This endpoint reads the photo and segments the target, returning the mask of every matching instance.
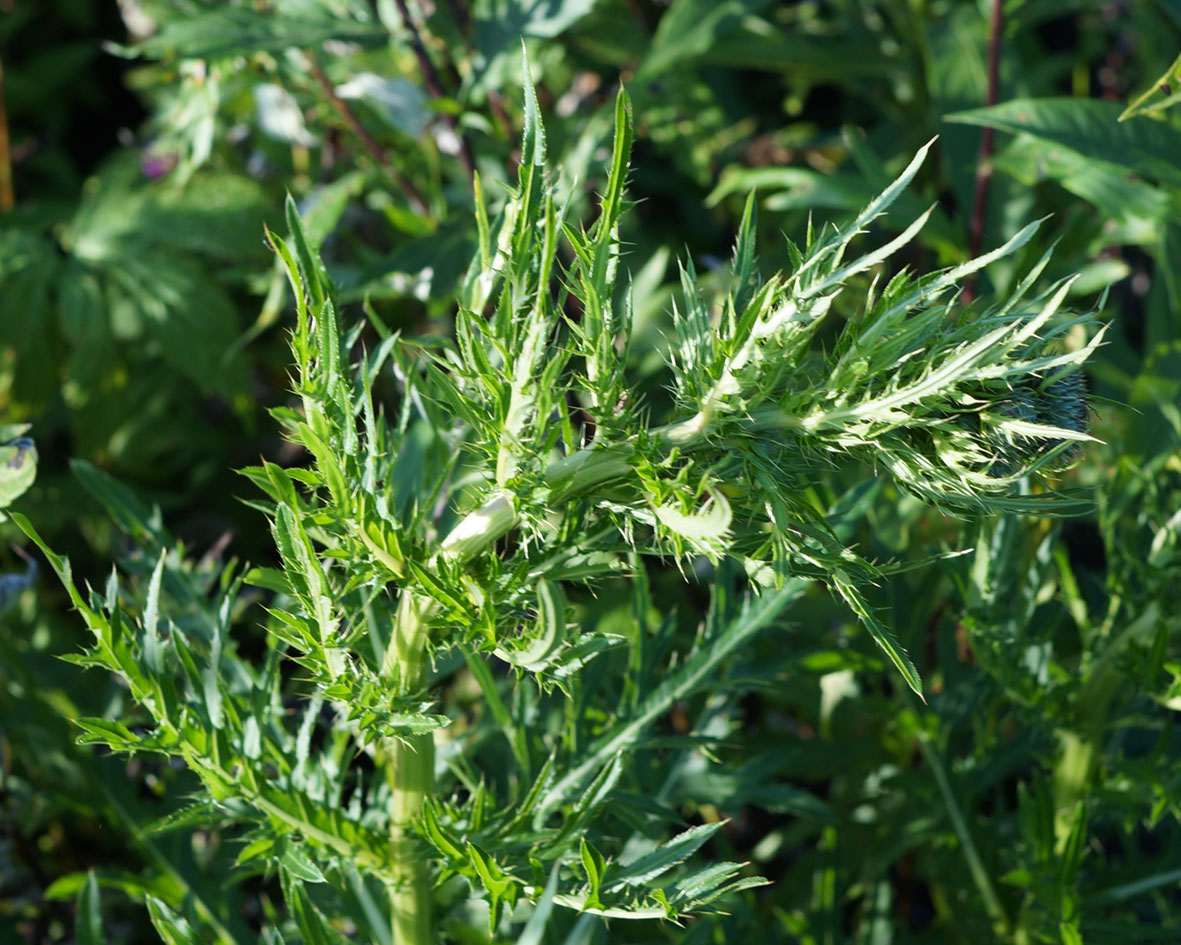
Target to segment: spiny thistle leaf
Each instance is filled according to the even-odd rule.
[[[267,591],[268,657],[259,671],[235,654],[228,628],[240,580],[195,576],[157,522],[94,472],[84,475],[144,548],[137,600],[117,574],[86,604],[63,558],[49,558],[95,637],[81,660],[121,676],[153,727],[148,733],[118,720],[86,720],[85,737],[127,752],[152,751],[183,760],[199,777],[211,806],[252,831],[248,859],[277,864],[288,909],[306,940],[335,937],[303,885],[343,875],[341,864],[387,888],[394,922],[413,924],[424,942],[437,887],[460,875],[485,899],[496,936],[522,898],[617,918],[672,918],[717,908],[719,897],[763,882],[736,863],[689,864],[720,824],[692,828],[668,840],[620,837],[616,820],[653,728],[671,708],[725,683],[724,664],[819,579],[846,603],[910,688],[921,694],[919,671],[871,604],[870,583],[886,570],[847,545],[876,496],[856,489],[827,509],[810,490],[830,477],[833,454],[860,459],[866,481],[882,470],[928,503],[956,510],[1048,512],[1060,497],[1030,494],[1019,480],[1052,469],[1089,436],[1081,366],[1103,336],[1069,349],[1067,331],[1090,320],[1062,310],[1071,280],[1038,290],[1045,255],[1007,297],[963,309],[956,288],[966,276],[1017,251],[1034,237],[1034,223],[992,253],[940,273],[879,275],[929,219],[925,211],[880,245],[857,251],[868,230],[913,183],[931,143],[851,222],[786,247],[783,271],[763,277],[755,260],[755,201],[744,210],[731,276],[712,297],[685,260],[666,358],[674,406],[655,418],[628,381],[632,305],[617,280],[632,128],[626,93],[615,101],[615,137],[595,225],[569,220],[546,168],[546,131],[525,65],[525,125],[516,187],[494,220],[477,194],[478,250],[460,295],[454,339],[384,337],[372,355],[341,317],[327,273],[290,201],[288,241],[268,237],[296,294],[291,343],[299,408],[278,407],[273,414],[310,464],[282,471],[268,463],[245,472],[264,491],[282,571],[252,570],[249,577]],[[626,643],[639,655],[650,639],[643,555],[672,556],[683,570],[714,562],[713,599],[692,651],[644,665],[608,710],[589,695],[609,668],[599,655]],[[577,583],[600,589],[606,576],[632,579],[631,625],[596,623],[569,593]],[[456,666],[469,666],[492,721],[451,720],[432,711]],[[482,740],[505,739],[514,768],[487,778],[466,756]],[[533,679],[508,707],[486,658],[491,653]],[[566,719],[553,729],[532,731],[556,689],[568,696]],[[459,785],[451,799],[435,794],[437,737],[446,774]],[[285,658],[300,666],[295,683],[279,670]],[[816,340],[840,314],[834,344]],[[15,446],[11,458],[29,463],[28,447]],[[359,782],[344,804],[346,774]],[[740,603],[736,588],[760,586]]]

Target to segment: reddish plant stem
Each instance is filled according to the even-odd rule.
[[[986,126],[982,132],[976,172],[974,200],[970,228],[969,259],[979,256],[982,245],[986,218],[989,187],[992,173],[991,159],[993,150],[994,129]],[[1000,48],[1003,29],[1003,0],[992,0],[988,55],[988,106],[996,105],[999,95],[999,68]],[[963,296],[965,302],[970,302],[975,295],[976,277],[974,273],[965,282]]]
[[[452,18],[459,32],[466,35],[469,31],[471,20],[470,14],[465,4],[456,0],[448,0],[447,6],[450,11]]]
[[[417,27],[411,16],[405,0],[394,0],[410,36],[411,45],[419,64],[428,91],[433,98],[439,99],[445,97],[441,81],[438,73],[430,59]],[[460,160],[463,164],[470,182],[474,182],[475,168],[471,150],[465,136],[461,133],[455,115],[443,114],[443,120],[455,134],[458,140]]]
[[[312,73],[320,86],[323,93],[368,152],[401,191],[415,212],[430,219],[431,214],[425,199],[413,184],[396,170],[385,152],[356,116],[346,101],[340,98],[316,59],[309,54]]]
[[[646,17],[637,0],[627,0],[627,6],[633,18],[645,33],[650,33],[651,29],[649,25]]]
[[[490,110],[499,129],[505,140],[511,142],[515,140],[515,130],[503,103],[503,98],[498,89],[489,88],[486,92]],[[469,51],[474,52],[474,46],[471,40],[469,28],[471,19],[464,5],[456,0],[449,0],[448,6],[460,32],[465,35]],[[454,87],[461,86],[462,80],[456,59],[457,45],[444,47],[445,67],[448,78]],[[506,162],[506,168],[510,177],[515,173],[516,163],[511,157]]]
[[[0,60],[0,212],[9,212],[15,207],[15,198],[12,177],[11,153],[4,87],[4,79],[3,64]]]
[[[450,87],[458,89],[462,87],[462,76],[457,61],[456,52],[459,43],[444,43],[442,48],[443,62],[443,68]],[[450,0],[447,5],[448,10],[459,34],[467,40],[468,32],[469,18],[465,9],[454,0]]]
[[[490,110],[501,133],[506,141],[511,142],[515,140],[515,130],[503,103],[503,98],[498,89],[489,88],[486,92]],[[471,19],[465,6],[456,0],[449,0],[448,6],[460,32],[466,36],[468,51],[475,52],[469,29]],[[446,46],[444,50],[446,72],[449,79],[454,87],[461,87],[462,81],[456,59],[457,46]],[[516,161],[510,156],[506,163],[506,168],[511,179],[516,169]]]
[[[428,91],[434,98],[440,98],[444,95],[440,77],[428,55],[416,25],[410,13],[405,0],[394,0],[404,24],[409,32],[411,45],[419,64]]]

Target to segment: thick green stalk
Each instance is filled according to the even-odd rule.
[[[1117,660],[1132,642],[1147,646],[1154,634],[1161,609],[1154,603],[1148,606],[1143,614],[1106,645],[1096,657],[1087,674],[1087,678],[1077,702],[1078,708],[1076,724],[1059,735],[1061,754],[1054,771],[1055,817],[1055,837],[1058,851],[1064,846],[1072,829],[1077,805],[1085,798],[1097,761],[1100,742],[1110,721],[1108,714],[1112,703],[1126,679]],[[1108,638],[1113,612],[1103,627],[1093,631],[1098,640]]]
[[[390,815],[390,856],[393,879],[390,892],[392,938],[394,945],[434,945],[431,909],[431,880],[428,862],[419,852],[414,826],[425,801],[433,792],[434,746],[430,733],[394,741],[386,756],[387,776],[391,790]],[[396,617],[393,638],[386,654],[384,676],[401,692],[412,692],[421,687],[426,660],[427,629],[424,617],[430,602],[404,589]]]
[[[555,505],[568,501],[606,482],[625,476],[630,469],[635,450],[634,440],[607,446],[592,445],[552,463],[544,475],[550,488],[549,501]],[[480,508],[470,513],[454,527],[442,542],[441,551],[444,556],[458,560],[466,560],[483,551],[519,524],[512,497],[505,490],[494,491]],[[691,420],[653,430],[651,435],[670,447],[691,448],[705,441],[706,425],[699,420],[700,415]]]

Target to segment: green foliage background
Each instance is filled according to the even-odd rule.
[[[936,204],[929,226],[893,265],[924,271],[965,261],[981,126],[998,129],[983,248],[999,246],[1031,219],[1054,214],[1017,258],[982,273],[978,295],[1002,295],[1057,240],[1046,281],[1079,272],[1072,303],[1085,310],[1106,285],[1107,342],[1088,364],[1096,437],[1065,479],[1088,497],[1087,510],[1070,518],[943,517],[883,480],[859,496],[868,523],[846,539],[868,558],[905,564],[880,582],[870,603],[911,655],[925,682],[926,704],[913,699],[850,611],[817,586],[734,656],[718,694],[695,693],[660,721],[636,773],[625,823],[656,816],[686,826],[730,819],[701,852],[710,860],[748,861],[774,884],[731,896],[726,912],[680,926],[571,917],[545,941],[805,942],[1169,942],[1181,931],[1181,750],[1173,718],[1181,706],[1181,171],[1181,125],[1171,108],[1181,24],[1178,4],[1027,0],[1005,4],[999,105],[985,105],[988,4],[910,0],[773,3],[766,0],[488,0],[410,3],[413,32],[393,0],[289,0],[275,3],[142,0],[115,8],[98,0],[0,2],[0,45],[15,205],[0,215],[0,424],[37,442],[37,480],[13,505],[98,589],[116,557],[146,582],[153,563],[133,550],[145,533],[181,539],[192,594],[213,594],[229,561],[275,564],[254,486],[233,471],[265,460],[298,467],[308,458],[279,437],[267,409],[291,405],[286,280],[263,241],[264,225],[281,232],[283,199],[290,192],[346,306],[368,304],[367,337],[449,335],[455,297],[476,246],[470,169],[494,203],[514,180],[522,118],[518,38],[524,35],[569,216],[590,220],[607,171],[615,91],[625,81],[637,121],[626,240],[638,327],[630,355],[634,395],[659,410],[669,396],[658,378],[680,258],[720,288],[748,191],[758,189],[757,255],[769,269],[788,265],[782,237],[853,216],[936,134],[940,141],[899,207],[903,222]],[[142,901],[151,896],[183,914],[195,896],[242,942],[283,902],[273,870],[231,870],[242,840],[200,819],[165,825],[196,785],[190,773],[142,755],[128,760],[78,745],[72,717],[119,717],[127,696],[117,678],[58,660],[82,646],[80,623],[59,588],[44,579],[6,594],[0,629],[0,942],[155,941]],[[709,604],[704,572],[688,588],[672,565],[652,570],[640,613],[658,654],[689,649]],[[469,730],[483,770],[496,771],[496,750],[481,742],[495,720],[469,670],[456,667],[438,710]],[[581,624],[607,629],[634,620],[638,602],[609,587],[576,603]],[[864,474],[838,462],[810,498],[827,508]],[[233,616],[239,653],[263,652],[250,602]],[[572,710],[557,696],[532,708],[550,726]],[[5,522],[0,556],[25,573],[8,547],[25,539]],[[447,931],[454,941],[479,941],[482,919]],[[1135,116],[1118,121],[1126,104],[1156,87]],[[931,563],[933,553],[970,545],[972,554]]]

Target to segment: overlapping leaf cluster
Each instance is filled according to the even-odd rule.
[[[885,245],[854,258],[850,247],[913,180],[925,151],[847,227],[788,248],[789,269],[763,282],[756,271],[753,201],[739,233],[730,291],[716,306],[706,303],[688,266],[668,352],[676,411],[658,424],[633,397],[625,370],[631,320],[618,236],[632,131],[627,95],[616,102],[614,151],[597,219],[587,230],[566,219],[545,166],[545,138],[535,94],[528,82],[518,187],[493,222],[478,191],[479,251],[459,299],[454,340],[400,338],[375,317],[342,331],[330,279],[289,203],[289,239],[268,235],[295,291],[294,359],[297,406],[274,411],[289,438],[310,455],[307,468],[253,467],[245,472],[264,492],[282,568],[220,575],[213,608],[155,522],[93,473],[88,475],[155,563],[139,592],[128,595],[114,576],[103,593],[76,591],[66,562],[44,549],[97,640],[81,661],[122,675],[141,711],[135,724],[85,719],[86,737],[122,751],[178,756],[201,777],[207,795],[187,815],[250,825],[240,862],[276,863],[304,935],[322,926],[303,886],[331,877],[337,887],[359,874],[387,887],[398,940],[426,940],[436,884],[465,883],[487,901],[491,928],[501,932],[524,900],[619,917],[675,917],[711,907],[727,892],[762,882],[731,861],[686,871],[681,864],[721,827],[717,822],[674,833],[617,819],[624,783],[655,719],[715,677],[723,660],[777,616],[811,578],[822,577],[846,600],[916,691],[919,675],[867,603],[862,589],[880,570],[844,545],[845,528],[862,510],[855,493],[832,509],[814,507],[793,491],[840,452],[873,460],[922,497],[952,506],[991,509],[1052,507],[1045,496],[1012,497],[1013,484],[1085,437],[1079,421],[1052,423],[1050,405],[1097,341],[1073,351],[1052,347],[1077,317],[1056,318],[1067,284],[1028,298],[1046,259],[1001,303],[960,313],[954,291],[959,279],[1025,244],[1032,227],[984,258],[919,279],[903,273],[868,293],[862,314],[842,327],[830,353],[815,341],[837,295],[889,260],[925,223],[925,215]],[[528,731],[528,703],[558,688],[577,705],[581,677],[617,644],[643,642],[574,621],[567,590],[621,572],[641,583],[644,555],[740,560],[766,592],[738,608],[720,590],[696,649],[645,695],[633,681],[630,699],[615,712],[574,721],[560,733]],[[459,664],[468,666],[511,749],[517,769],[493,786],[464,764],[464,744],[434,707],[442,684]],[[261,668],[235,657],[227,632],[244,581],[267,592],[268,654]],[[518,669],[525,695],[508,711],[487,653]],[[285,679],[284,657],[300,666],[296,679]],[[1013,409],[1026,396],[1033,414]]]
[[[759,286],[754,280],[753,263],[740,240],[735,266],[738,287],[717,319],[693,293],[691,272],[685,277],[687,308],[677,316],[679,355],[673,360],[681,403],[697,413],[684,428],[672,428],[675,438],[780,431],[805,450],[847,451],[876,460],[921,497],[952,507],[994,510],[1014,506],[1006,494],[1016,479],[1046,467],[1071,443],[1085,439],[1086,405],[1059,403],[1066,379],[1102,339],[1102,330],[1079,350],[1067,350],[1056,342],[1087,316],[1057,318],[1071,280],[1029,297],[1049,258],[1045,254],[1005,300],[962,313],[956,289],[966,277],[1025,246],[1039,225],[1030,224],[997,250],[952,269],[919,277],[900,271],[880,292],[876,275],[859,314],[841,332],[831,353],[819,354],[813,340],[831,306],[852,279],[890,258],[916,236],[930,214],[930,209],[887,244],[846,262],[851,243],[897,198],[919,169],[930,145],[925,146],[897,180],[848,225],[815,239],[810,233],[803,251],[788,242],[791,269]],[[1015,411],[1022,391],[1030,401],[1030,411]],[[1042,499],[1040,509],[1056,504]]]
[[[241,578],[232,577],[232,567],[210,569],[184,559],[184,549],[128,491],[94,467],[78,461],[74,471],[138,548],[123,564],[123,574],[113,571],[103,590],[78,591],[68,561],[47,549],[23,515],[12,518],[38,543],[94,637],[94,645],[70,660],[117,674],[124,681],[136,708],[121,720],[95,717],[75,719],[85,743],[100,744],[124,754],[173,757],[197,775],[205,791],[192,804],[150,828],[149,835],[201,826],[206,829],[239,828],[244,842],[237,859],[245,876],[268,869],[267,863],[282,864],[282,875],[313,883],[323,882],[321,867],[381,876],[385,871],[385,839],[380,822],[365,821],[362,811],[381,812],[381,802],[363,803],[364,792],[347,805],[340,798],[356,775],[349,767],[353,742],[347,732],[333,732],[321,723],[322,699],[298,699],[298,713],[290,712],[291,696],[282,692],[281,648],[274,648],[260,667],[239,656],[228,630],[243,602]],[[177,916],[163,901],[149,898],[153,919],[163,931],[207,926],[224,941],[239,941],[238,923],[201,895],[188,896],[186,917]],[[324,936],[327,927],[297,882],[287,900],[305,937]],[[384,788],[379,782],[370,789],[380,795]]]

